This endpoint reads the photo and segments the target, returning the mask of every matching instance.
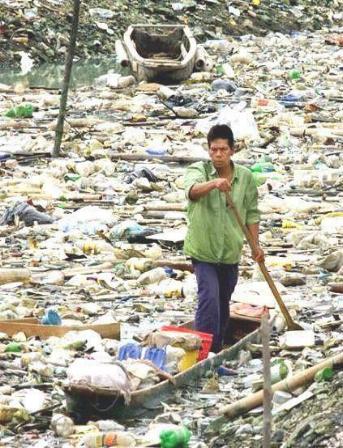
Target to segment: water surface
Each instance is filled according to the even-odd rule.
[[[11,68],[0,65],[0,83],[11,85],[21,82],[28,83],[30,87],[56,88],[57,89],[61,88],[64,74],[64,64],[58,64],[46,63],[38,66],[34,66],[28,74],[23,75],[20,69],[16,68]],[[123,69],[116,61],[115,56],[104,59],[104,58],[82,60],[74,62],[72,72],[70,87],[72,88],[91,85],[96,78],[107,73],[111,70],[115,73],[127,73],[127,69]]]

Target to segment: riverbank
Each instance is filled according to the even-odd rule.
[[[311,32],[326,27],[339,26],[342,22],[342,13],[339,7],[339,0],[328,0],[319,2],[314,0],[289,0],[280,2],[275,0],[250,1],[234,0],[229,2],[221,0],[203,0],[199,1],[187,0],[178,2],[172,1],[130,1],[90,0],[81,4],[80,24],[75,57],[82,59],[102,56],[109,57],[114,56],[116,38],[121,37],[126,28],[133,23],[187,23],[192,29],[198,41],[253,34],[257,36],[263,36],[271,32],[289,33],[303,31]],[[63,61],[68,43],[72,9],[72,2],[68,0],[50,0],[33,2],[28,0],[0,0],[0,64],[3,66],[15,64],[19,67],[21,59],[19,52],[23,52],[36,63]]]

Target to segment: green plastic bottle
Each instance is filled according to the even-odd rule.
[[[250,167],[250,171],[260,173],[264,173],[276,171],[272,163],[270,162],[258,162],[256,163]]]
[[[326,368],[324,368],[316,373],[315,377],[315,381],[317,382],[328,381],[332,379],[334,373],[332,368],[328,367]]]
[[[32,105],[33,104],[22,104],[20,105],[12,108],[8,110],[5,114],[6,117],[13,118],[32,118],[34,109]]]
[[[288,368],[283,359],[279,359],[272,363],[271,370],[271,380],[272,384],[276,383],[286,378],[288,374]]]
[[[166,430],[162,431],[160,435],[161,447],[164,448],[187,448],[188,446],[191,435],[191,432],[184,426],[180,428],[173,430]]]
[[[8,353],[18,353],[22,351],[22,345],[16,342],[10,342],[5,348],[5,352]]]
[[[299,80],[301,77],[301,72],[299,71],[300,70],[294,69],[289,72],[289,78],[293,80]]]

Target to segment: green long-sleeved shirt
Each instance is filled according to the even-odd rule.
[[[186,255],[201,261],[212,263],[234,264],[239,262],[244,239],[244,236],[232,212],[227,208],[225,194],[216,188],[205,196],[195,201],[189,200],[189,191],[193,185],[219,178],[218,174],[211,161],[197,162],[191,165],[187,169],[184,183],[186,196],[189,201],[187,213],[188,223],[188,229],[184,245],[184,251]],[[257,201],[258,197],[257,190],[252,174],[247,168],[234,164],[234,168],[230,194],[240,216],[245,224],[251,224],[260,222],[260,214],[257,207]]]

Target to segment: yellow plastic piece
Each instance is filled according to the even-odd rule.
[[[330,217],[343,217],[343,212],[328,212],[330,213],[326,213],[323,217],[323,218]]]
[[[255,6],[259,6],[261,2],[261,0],[252,0],[252,4]]]
[[[303,227],[301,225],[296,223],[292,221],[287,220],[283,220],[282,223],[282,228],[285,229],[299,229]]]
[[[186,351],[186,353],[181,360],[178,365],[180,373],[181,372],[185,370],[186,370],[196,364],[199,354],[199,350],[193,350],[191,351]]]

